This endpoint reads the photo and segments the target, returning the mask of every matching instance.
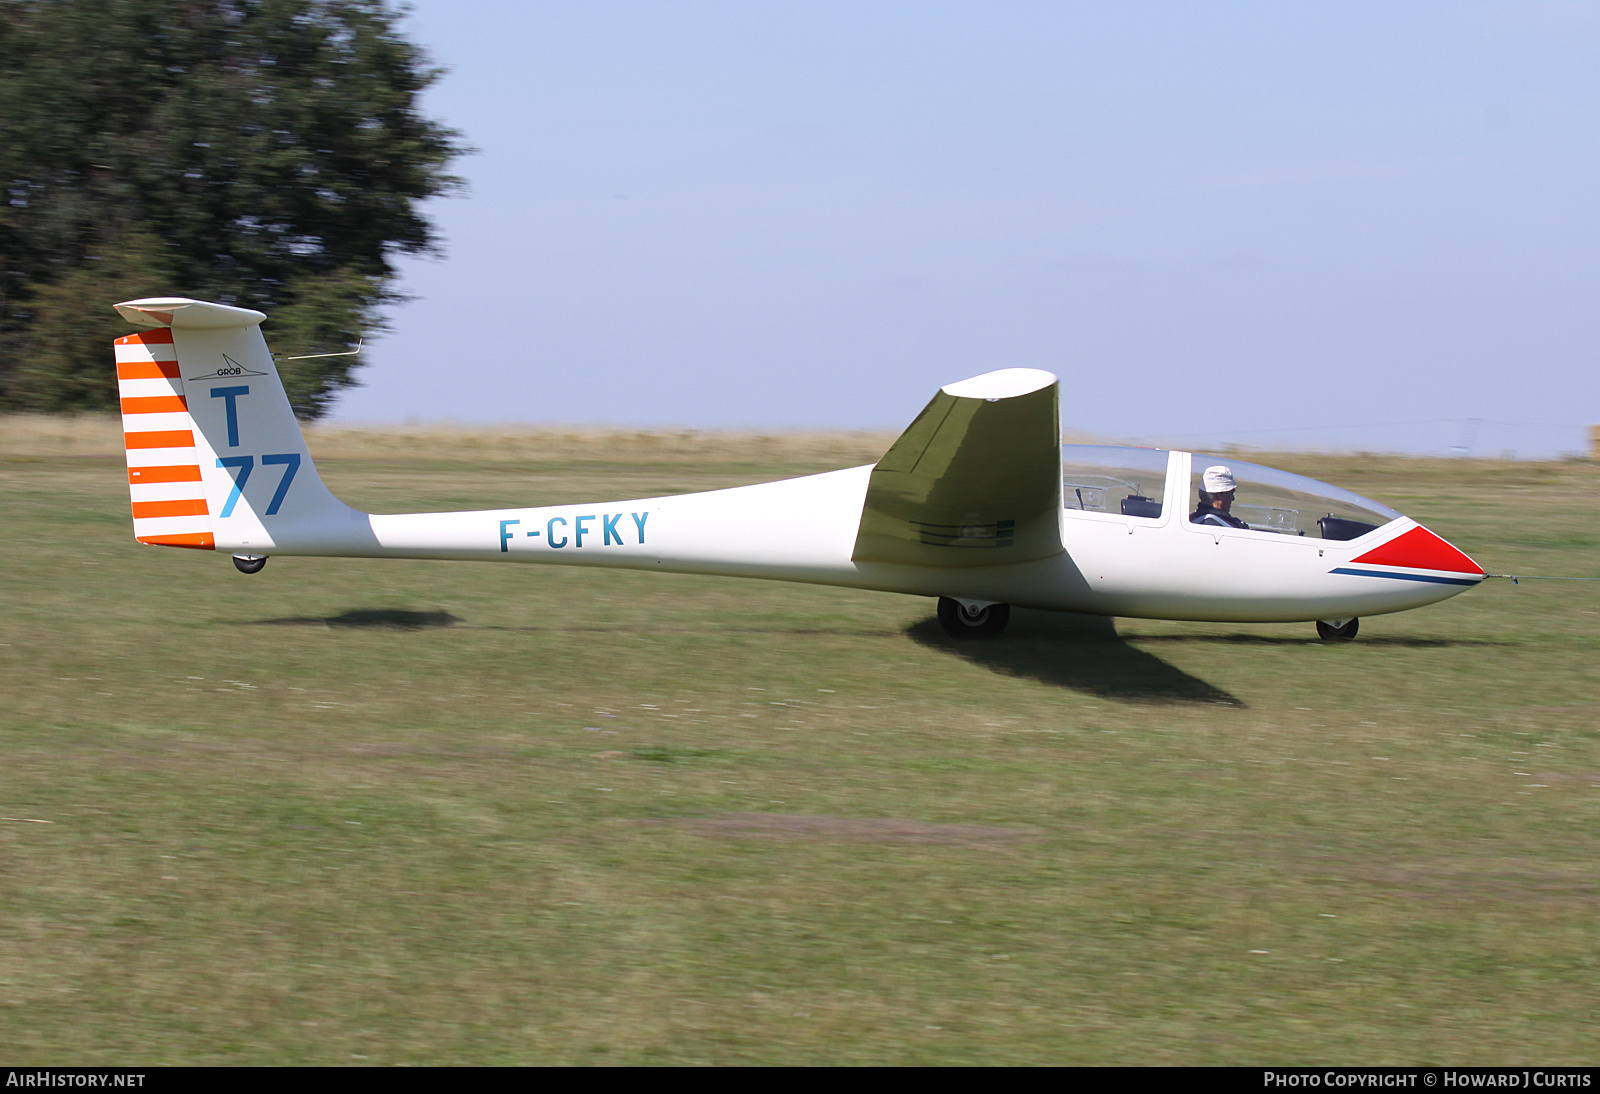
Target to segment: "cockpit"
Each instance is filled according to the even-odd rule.
[[[1069,511],[1153,521],[1161,519],[1168,504],[1180,507],[1186,520],[1200,518],[1211,498],[1224,498],[1231,521],[1212,520],[1222,530],[1239,530],[1332,540],[1353,540],[1402,516],[1387,506],[1324,482],[1229,457],[1120,446],[1063,445],[1063,505]],[[1232,491],[1205,490],[1208,469],[1213,487],[1233,485]],[[1186,497],[1168,497],[1183,488]]]

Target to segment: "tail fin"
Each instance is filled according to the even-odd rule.
[[[133,324],[154,329],[116,340],[115,346],[136,540],[142,543],[266,555],[275,548],[330,538],[362,516],[332,496],[318,476],[259,326],[266,316],[257,311],[179,298],[149,298],[118,304],[115,309]]]

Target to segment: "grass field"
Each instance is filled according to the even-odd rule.
[[[63,454],[13,438],[0,461],[0,1037],[10,1064],[352,1063],[1595,1063],[1600,1013],[1600,583],[1495,582],[1431,609],[1366,620],[1355,644],[1319,644],[1311,628],[1021,617],[1003,640],[951,646],[921,599],[763,582],[480,564],[280,559],[248,578],[215,554],[135,546],[120,456]],[[380,511],[553,503],[719,487],[830,468],[824,457],[864,439],[783,447],[748,438],[677,447],[646,437],[485,463],[438,443],[323,459],[324,478],[351,504]],[[1600,466],[1355,458],[1263,458],[1391,502],[1496,570],[1600,577]]]

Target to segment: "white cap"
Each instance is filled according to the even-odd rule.
[[[1234,491],[1236,487],[1231,468],[1223,465],[1217,465],[1205,469],[1202,478],[1202,488],[1208,493],[1213,494]]]

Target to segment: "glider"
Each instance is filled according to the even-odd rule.
[[[183,298],[149,298],[114,305],[140,332],[115,341],[135,537],[140,543],[228,552],[241,572],[255,573],[274,555],[470,560],[596,566],[796,581],[937,597],[939,622],[953,637],[988,635],[1004,630],[1012,606],[1103,615],[1223,622],[1312,622],[1324,639],[1353,639],[1361,616],[1401,611],[1446,599],[1484,580],[1484,569],[1443,539],[1393,509],[1326,483],[1233,459],[1157,449],[1060,444],[1058,380],[1040,369],[1005,369],[946,385],[876,464],[776,482],[684,495],[573,505],[394,515],[361,513],[338,500],[321,482],[260,329],[261,312]]]

